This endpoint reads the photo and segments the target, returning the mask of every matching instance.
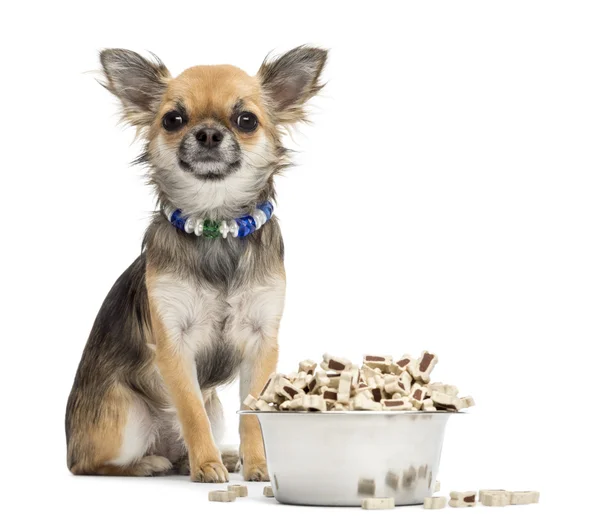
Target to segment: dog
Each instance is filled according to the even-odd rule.
[[[284,247],[277,219],[273,217],[274,177],[289,165],[289,153],[282,144],[282,135],[288,126],[307,119],[306,103],[322,89],[321,75],[327,59],[327,50],[302,45],[278,57],[267,57],[254,77],[231,65],[191,67],[175,78],[155,55],[150,60],[126,49],[105,49],[100,54],[104,87],[119,99],[124,121],[134,126],[145,143],[139,162],[147,166],[149,181],[156,193],[158,205],[145,234],[141,254],[118,279],[102,304],[92,328],[75,377],[66,412],[67,464],[73,475],[150,476],[172,472],[189,473],[191,481],[221,483],[229,479],[218,444],[222,437],[223,411],[215,389],[239,376],[241,402],[250,394],[256,397],[276,367],[278,356],[277,337],[285,299]],[[239,460],[245,481],[268,481],[263,442],[256,416],[243,416],[240,420]]]

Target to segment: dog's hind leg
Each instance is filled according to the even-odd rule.
[[[69,420],[68,451],[68,465],[72,473],[80,475],[149,476],[169,471],[172,463],[165,457],[149,454],[155,438],[155,427],[153,417],[145,403],[126,387],[117,385],[108,388],[102,397],[90,396],[90,393],[74,392],[69,405],[71,412]]]

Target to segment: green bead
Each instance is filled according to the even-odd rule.
[[[214,221],[210,220],[205,220],[203,224],[203,230],[202,232],[203,236],[212,239],[218,238],[221,234],[220,233],[220,224]]]

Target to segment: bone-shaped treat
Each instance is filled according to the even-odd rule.
[[[501,490],[480,490],[479,495],[479,500],[484,506],[495,507],[502,507],[510,505],[511,497],[511,493],[507,491]]]
[[[228,485],[227,490],[233,492],[236,496],[237,497],[247,497],[248,495],[248,487],[244,485],[234,484],[236,485]]]
[[[222,490],[218,490],[214,491],[210,491],[208,495],[209,501],[216,502],[234,502],[236,499],[236,493],[232,491]]]
[[[450,498],[449,505],[456,508],[461,507],[474,507],[476,504],[476,498],[477,492],[473,491],[463,492],[458,492],[454,491],[450,493]]]
[[[516,491],[510,493],[510,505],[520,505],[538,503],[540,494],[536,491]]]
[[[434,497],[425,497],[424,502],[424,509],[441,509],[446,507],[447,502],[447,498],[442,496],[436,496]]]
[[[430,379],[430,375],[438,360],[437,355],[424,351],[416,364],[409,364],[409,371],[413,378],[423,384],[429,383]]]
[[[314,375],[314,371],[315,372],[317,367],[317,363],[311,360],[306,360],[300,361],[299,365],[298,372],[301,373],[303,372],[308,375]]]
[[[352,366],[352,361],[343,358],[332,356],[328,354],[323,354],[323,360],[321,363],[321,368],[326,371],[333,371],[340,372],[349,370]]]
[[[367,498],[362,500],[361,507],[366,510],[387,509],[392,509],[396,506],[393,498]]]

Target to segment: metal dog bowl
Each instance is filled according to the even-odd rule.
[[[238,411],[242,415],[250,414],[258,416],[265,445],[268,469],[275,498],[284,504],[335,506],[360,506],[363,499],[369,497],[394,497],[396,505],[422,504],[425,497],[432,495],[438,471],[445,428],[449,416],[461,413],[437,412],[342,411],[338,412],[274,412]]]

